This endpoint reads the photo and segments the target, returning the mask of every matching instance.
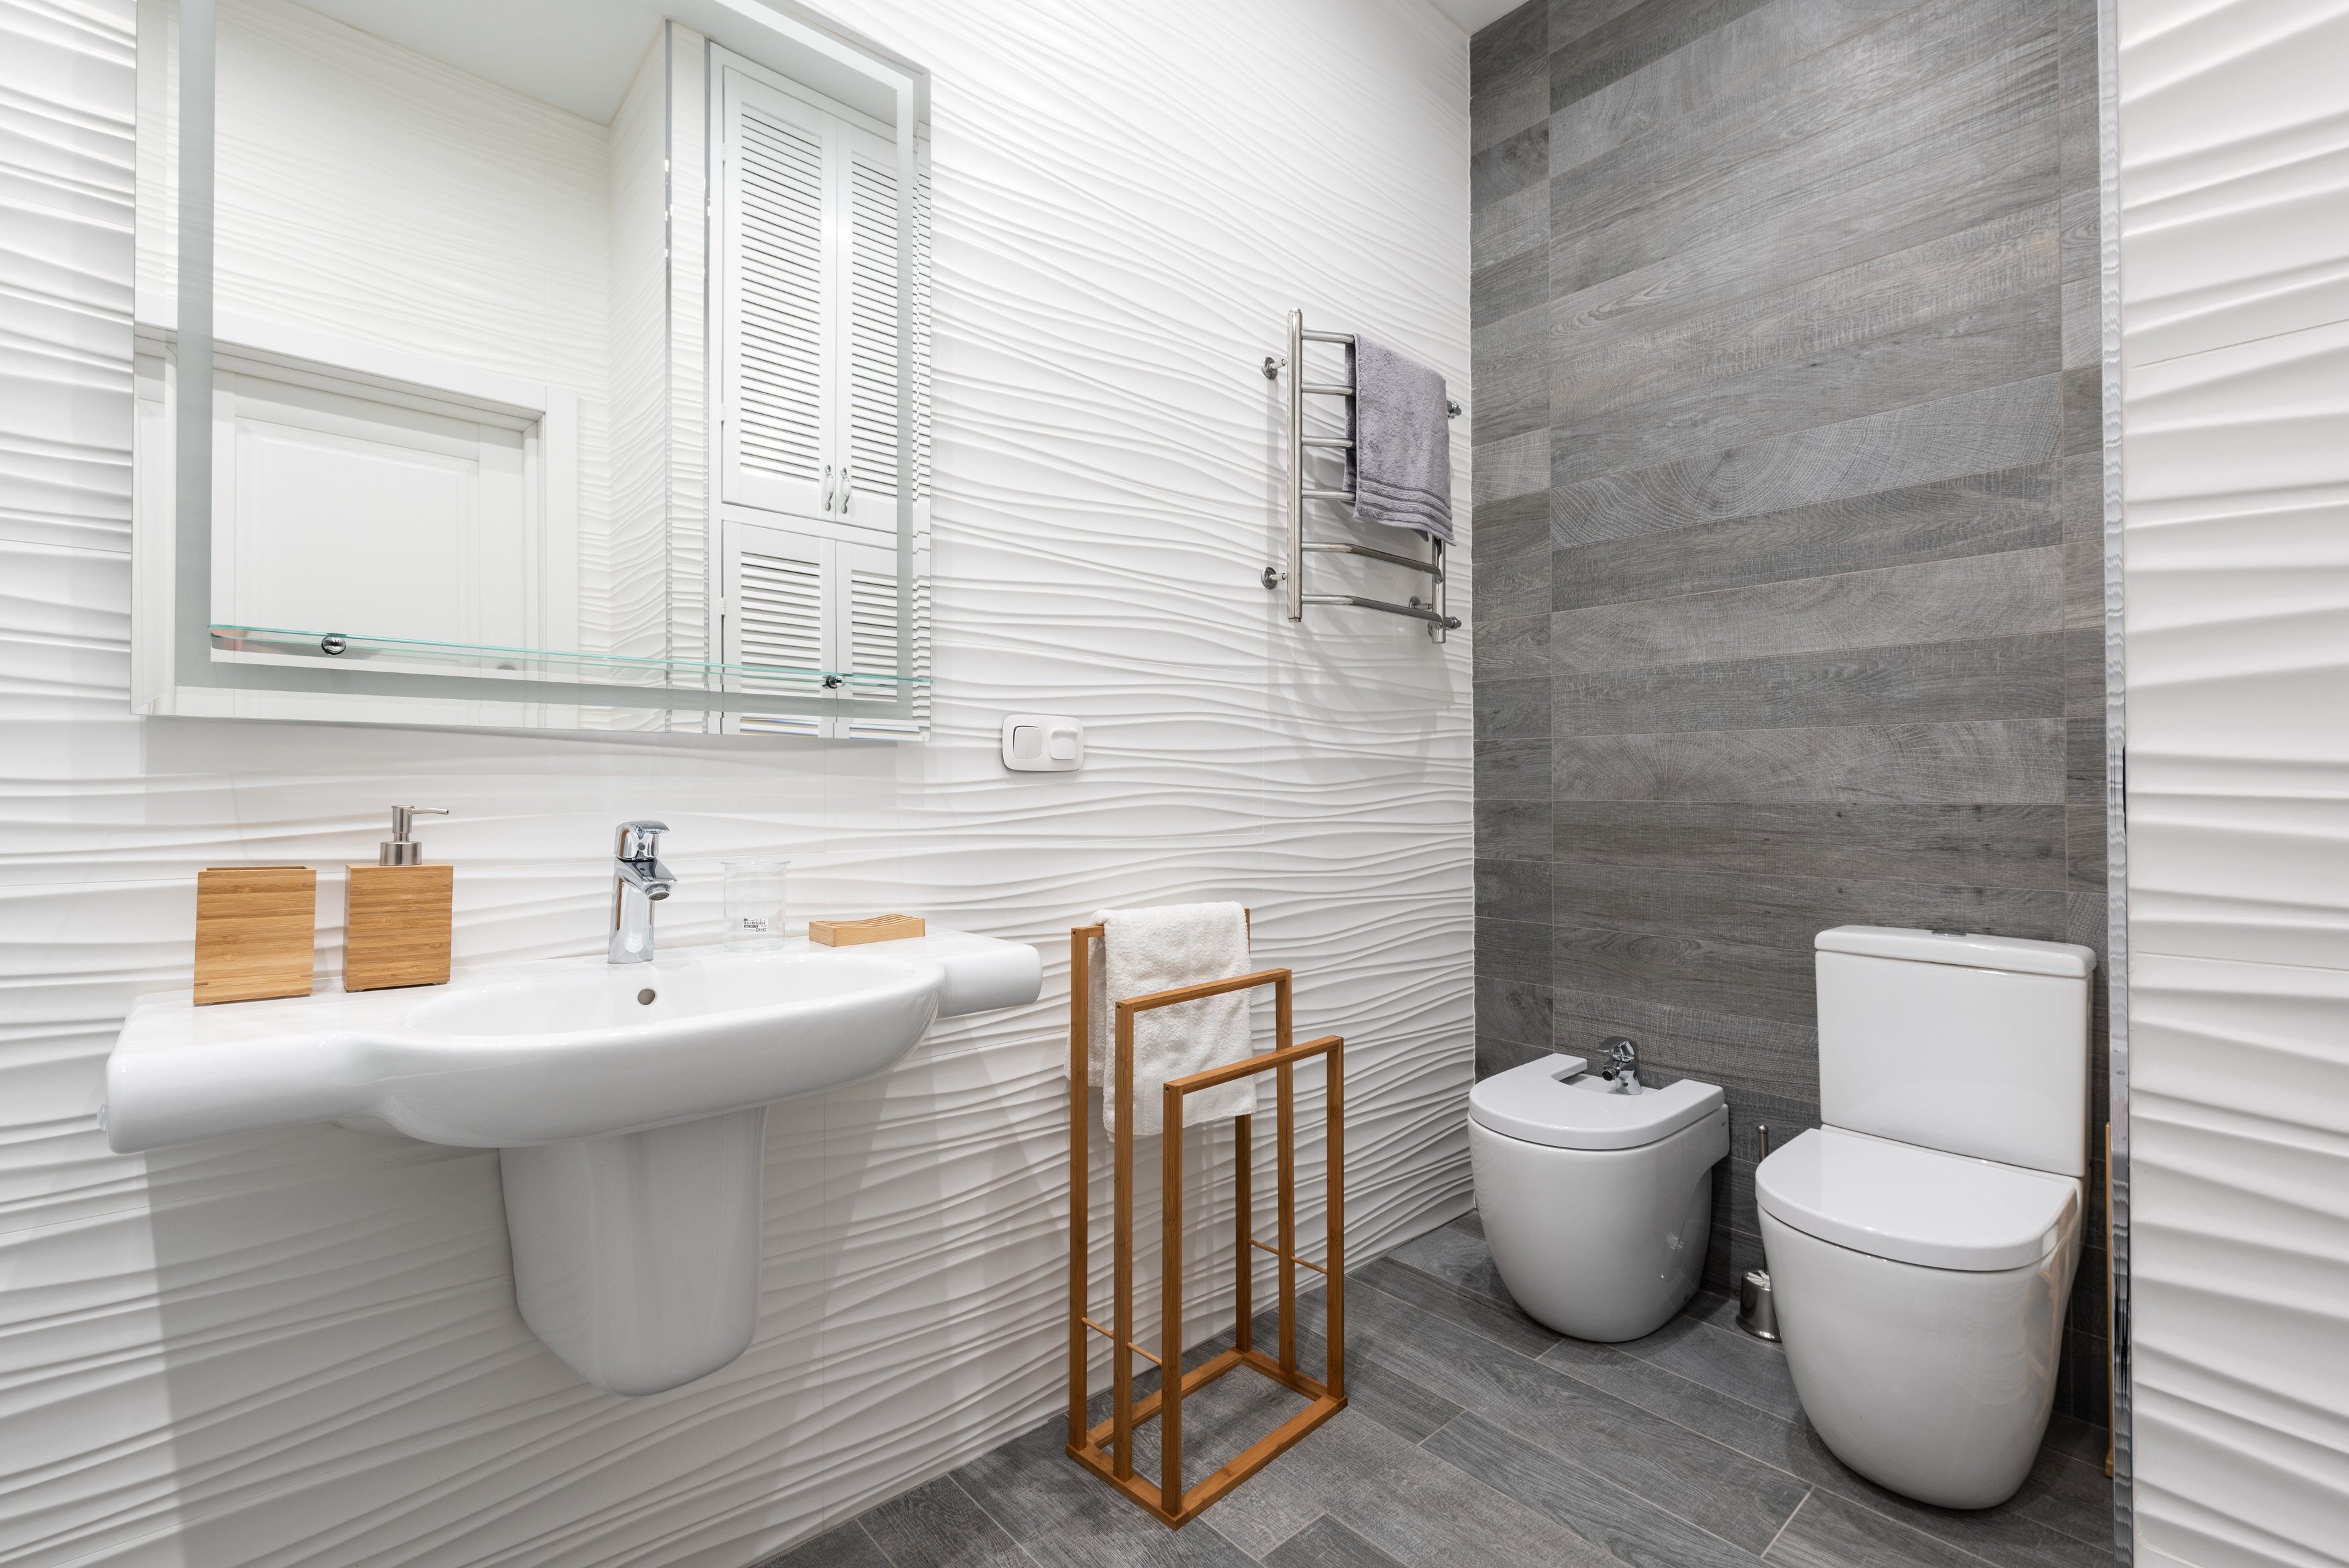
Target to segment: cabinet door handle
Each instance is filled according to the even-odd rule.
[[[824,490],[823,503],[823,509],[828,511],[832,510],[833,503],[833,465],[827,463],[824,469]]]
[[[854,491],[853,483],[853,464],[843,464],[842,469],[842,480],[840,511],[844,517],[852,511]]]

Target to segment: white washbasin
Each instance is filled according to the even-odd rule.
[[[519,1309],[529,1327],[587,1380],[619,1394],[650,1394],[701,1377],[740,1356],[756,1327],[764,1106],[885,1071],[913,1048],[935,1017],[1032,1003],[1040,990],[1041,959],[1034,947],[953,932],[839,950],[794,940],[768,954],[681,948],[641,965],[612,965],[602,956],[459,973],[445,985],[195,1007],[190,991],[144,998],[133,1009],[108,1061],[105,1124],[114,1150],[128,1152],[324,1119],[384,1126],[428,1142],[498,1149]]]
[[[899,1061],[936,1016],[1032,1002],[1040,983],[1040,960],[1032,946],[943,932],[923,938],[838,950],[793,940],[770,954],[680,948],[643,965],[612,965],[599,956],[456,974],[450,985],[196,1007],[186,991],[142,999],[134,1008],[107,1064],[107,1130],[117,1151],[149,1150],[211,1136],[322,1120],[372,1118],[422,1141],[507,1148],[642,1130],[756,1106],[868,1077]]]

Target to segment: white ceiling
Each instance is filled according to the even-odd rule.
[[[663,17],[680,13],[673,0],[301,0],[310,7],[356,27],[600,123],[608,124]],[[1433,0],[1439,8],[1470,35],[1508,13],[1524,0]]]
[[[1524,0],[1433,0],[1438,7],[1471,35],[1516,8]]]
[[[650,0],[504,0],[497,5],[473,0],[303,0],[311,8],[368,33],[600,123],[609,123],[663,19],[663,8]]]
[[[899,80],[854,49],[760,5],[725,0],[300,0],[309,7],[361,30],[596,122],[608,125],[665,17],[680,20],[734,49],[887,122],[896,118],[892,82]]]

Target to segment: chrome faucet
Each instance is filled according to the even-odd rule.
[[[647,963],[654,957],[654,903],[667,897],[674,888],[674,877],[657,858],[658,836],[668,830],[664,822],[636,820],[620,825],[616,851],[613,920],[608,949],[608,960],[614,964]]]
[[[1627,1037],[1612,1037],[1601,1043],[1609,1063],[1603,1075],[1606,1078],[1616,1081],[1627,1094],[1641,1092],[1642,1087],[1638,1077],[1638,1047],[1636,1042]]]

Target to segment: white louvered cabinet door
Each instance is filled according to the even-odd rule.
[[[728,662],[819,672],[802,676],[753,670],[730,676],[730,689],[898,707],[907,663],[926,670],[926,573],[917,572],[912,648],[901,652],[897,551],[888,541],[900,526],[900,223],[896,144],[887,126],[751,63],[719,52],[720,89],[712,115],[720,166],[714,186],[718,264],[719,521]],[[915,530],[926,528],[927,285],[926,206],[914,213]],[[926,727],[926,701],[917,693],[916,717],[747,715],[730,726],[745,732],[917,737]]]
[[[897,149],[892,141],[854,126],[843,139],[846,251],[842,273],[846,284],[839,315],[847,379],[843,451],[849,482],[843,498],[843,514],[868,527],[894,527],[901,476],[899,401],[899,277]],[[916,248],[914,308],[916,357],[915,410],[916,459],[926,456],[926,423],[927,248],[923,242]],[[917,186],[916,230],[926,230],[923,187]],[[926,487],[916,475],[916,500]]]
[[[718,223],[720,496],[728,503],[809,517],[833,515],[839,490],[842,354],[838,303],[843,294],[843,133],[839,119],[729,65],[722,71]]]
[[[900,648],[901,599],[896,551],[861,543],[837,546],[843,573],[846,614],[846,657],[843,667],[851,673],[844,696],[894,702],[903,694],[912,696],[912,712],[905,717],[865,717],[853,713],[843,720],[841,733],[851,736],[907,736],[922,734],[928,719],[926,686],[917,684],[908,689],[899,676],[925,676],[929,673],[926,638],[927,583],[917,555],[913,605],[913,638],[909,646]]]
[[[849,715],[836,719],[791,713],[789,698],[842,698],[895,705],[906,687],[900,675],[926,676],[926,646],[922,637],[927,582],[916,576],[913,643],[901,651],[901,600],[895,549],[737,520],[730,523],[724,622],[729,690],[777,696],[778,711],[740,714],[733,727],[741,732],[888,737],[919,736],[927,725],[926,690],[913,686],[914,712],[905,717]]]
[[[839,668],[834,657],[837,594],[831,543],[817,537],[760,524],[731,522],[725,575],[724,645],[730,689],[802,698],[827,696],[823,674]],[[736,727],[743,733],[829,734],[827,720],[786,710],[771,714],[738,714]]]

